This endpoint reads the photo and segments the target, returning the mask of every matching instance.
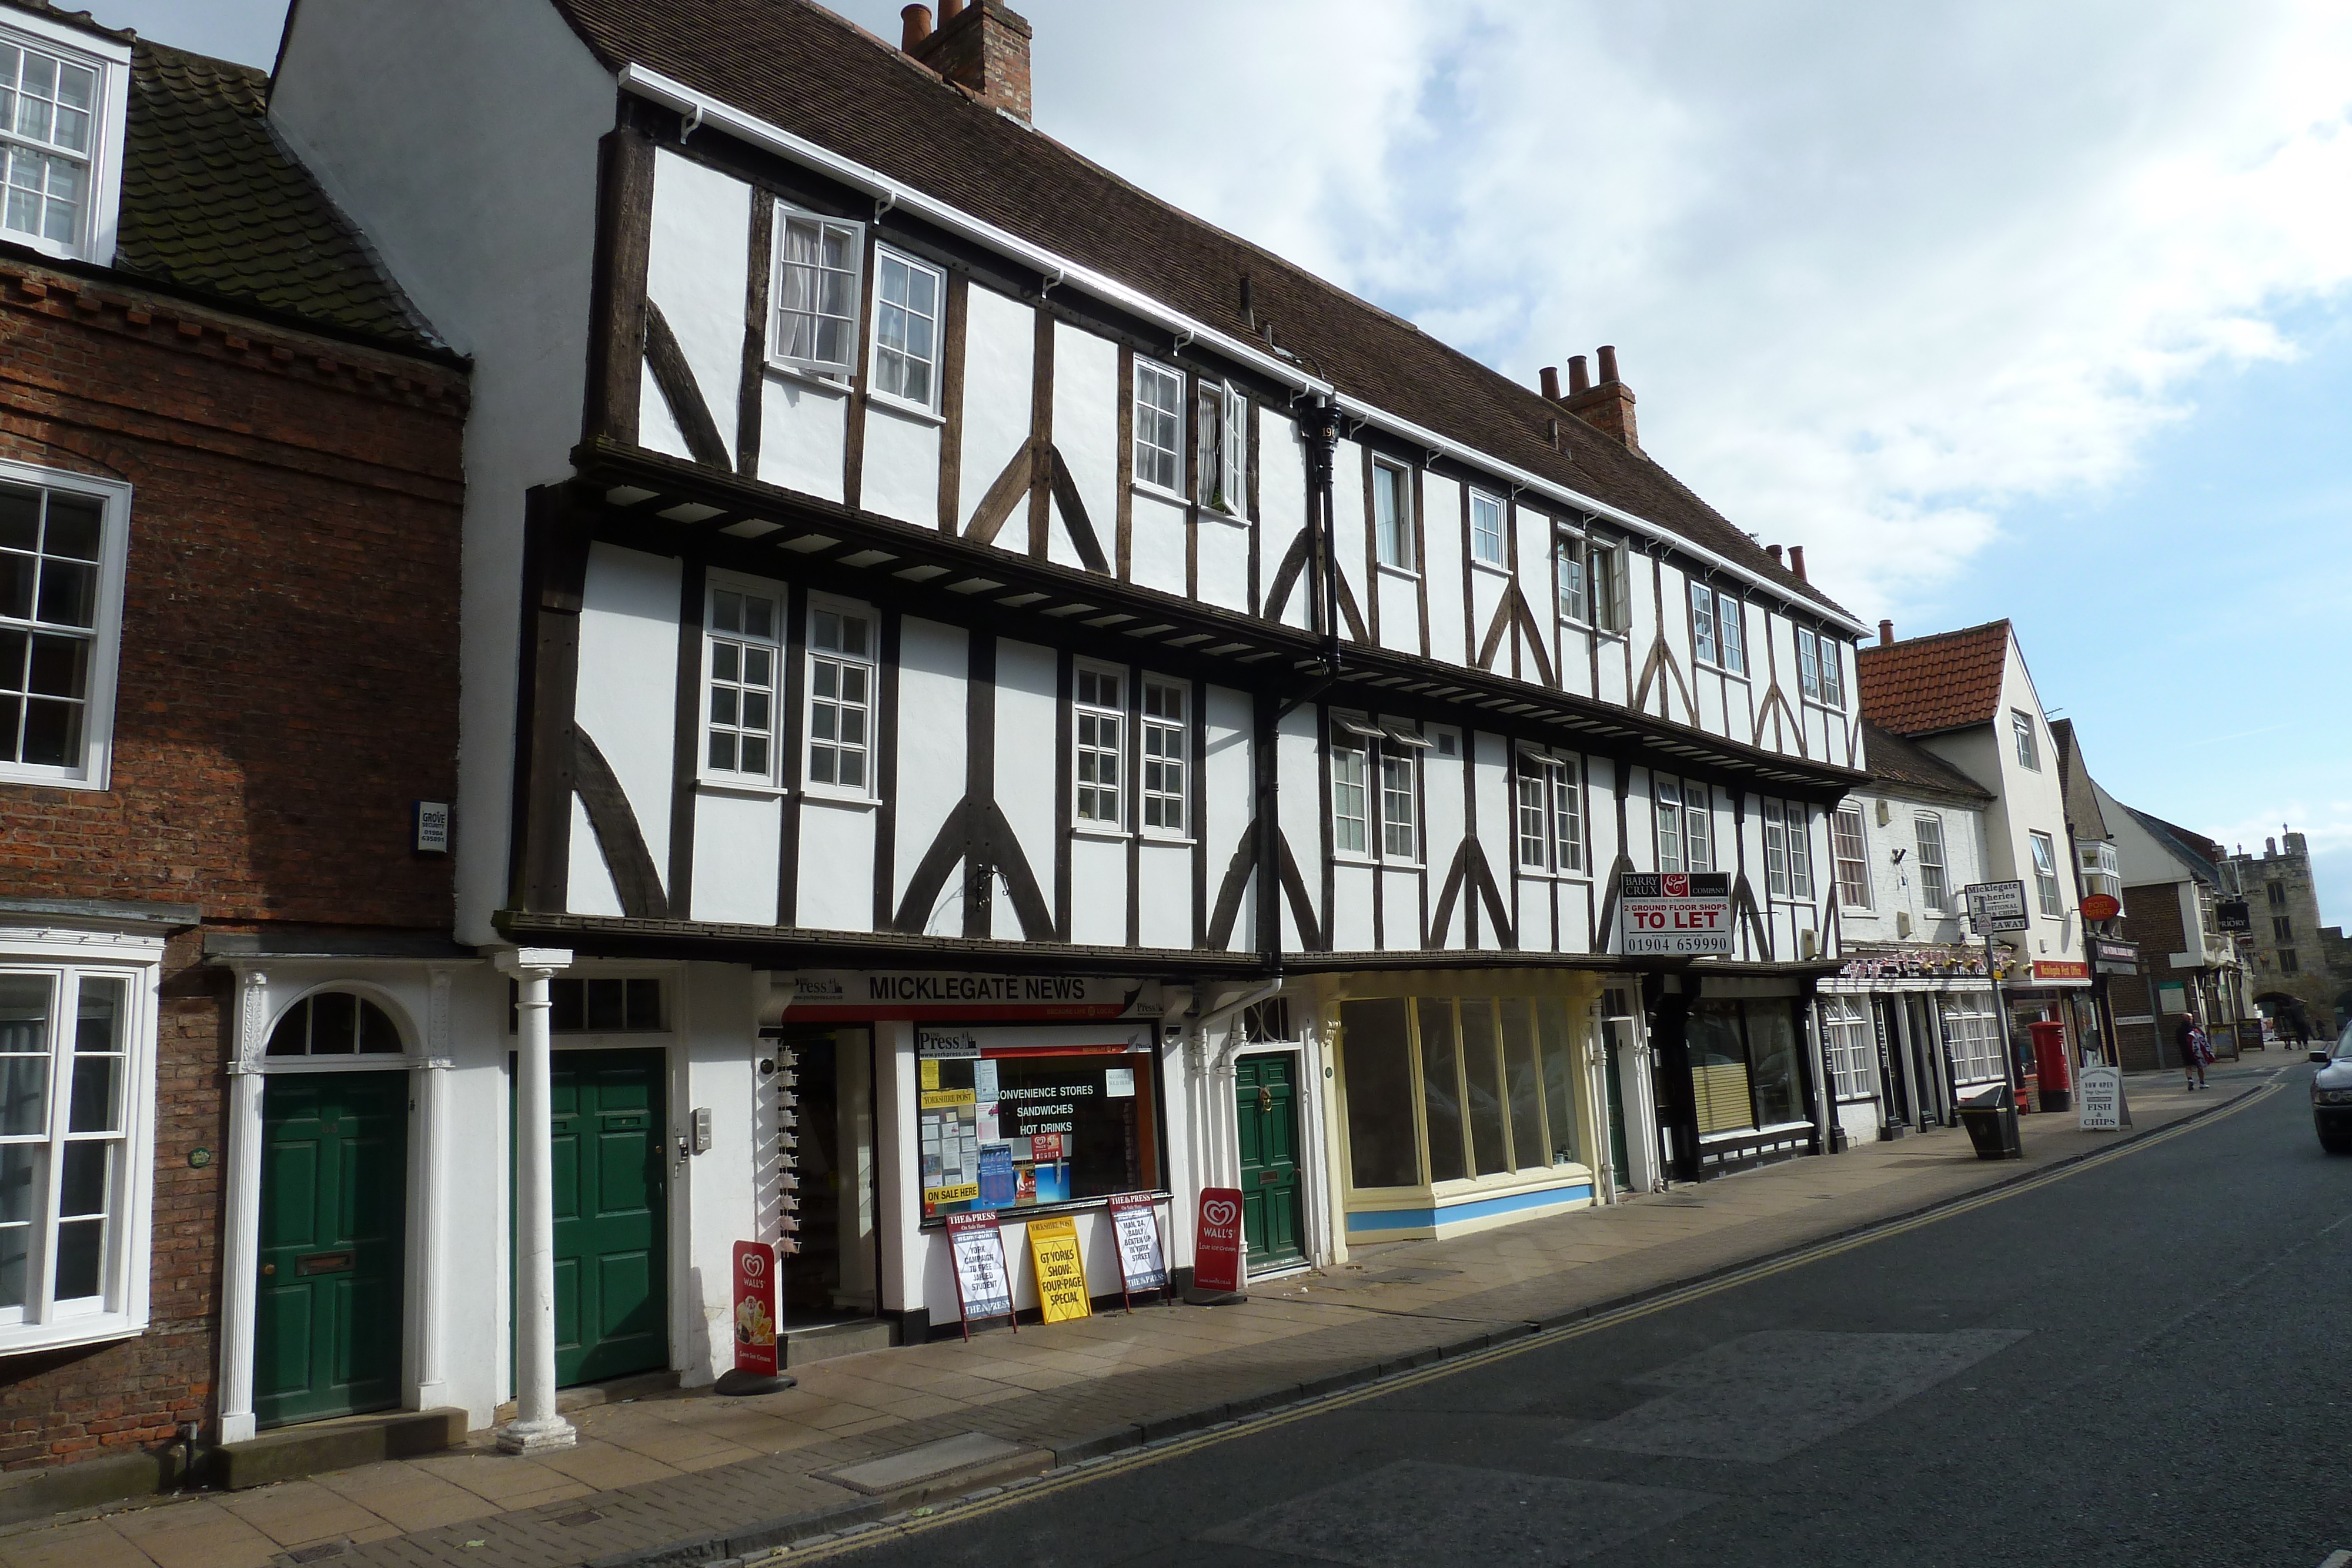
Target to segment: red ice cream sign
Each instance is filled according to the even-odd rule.
[[[1626,955],[1649,956],[1731,955],[1734,951],[1729,874],[1723,873],[1626,873],[1620,883],[1620,950]]]
[[[1194,1270],[1194,1287],[1208,1291],[1239,1291],[1243,1287],[1244,1228],[1243,1223],[1243,1195],[1239,1189],[1204,1188],[1201,1190]]]

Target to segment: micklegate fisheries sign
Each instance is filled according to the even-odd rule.
[[[1626,873],[1620,883],[1621,952],[1629,956],[1728,956],[1734,953],[1729,873]]]

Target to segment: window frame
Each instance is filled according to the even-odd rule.
[[[1129,818],[1136,793],[1130,783],[1131,722],[1134,673],[1128,667],[1096,659],[1074,659],[1071,706],[1072,831],[1097,836],[1125,836],[1130,826]],[[1116,702],[1108,703],[1085,695],[1087,677],[1118,681]],[[1114,772],[1110,781],[1087,777],[1088,759],[1109,758]],[[1094,815],[1087,808],[1099,805],[1099,796],[1107,790],[1113,798],[1110,816]],[[1105,722],[1115,727],[1108,746],[1098,737]],[[1087,739],[1089,720],[1097,728],[1097,739]]]
[[[1707,585],[1695,579],[1687,580],[1693,657],[1695,664],[1720,667],[1716,625],[1715,595]]]
[[[1916,810],[1913,815],[1915,866],[1918,870],[1922,908],[1941,918],[1949,915],[1952,907],[1948,871],[1948,842],[1940,813]],[[1942,896],[1938,899],[1928,897],[1928,873],[1932,870]],[[1935,854],[1931,861],[1928,852],[1928,838],[1919,831],[1923,823],[1932,829]]]
[[[1700,875],[1715,870],[1711,786],[1704,782],[1653,771],[1652,778],[1652,812],[1654,862],[1660,873],[1688,873]],[[1698,791],[1697,820],[1705,824],[1693,831],[1692,791]],[[1671,835],[1674,863],[1668,863],[1667,846]],[[1670,810],[1675,821],[1671,831],[1665,824]]]
[[[1580,756],[1561,755],[1528,744],[1516,748],[1517,769],[1513,781],[1513,828],[1515,861],[1522,876],[1582,879],[1590,875],[1587,861],[1587,816]],[[1530,842],[1537,846],[1538,859],[1527,858]],[[1533,835],[1528,831],[1530,811],[1537,815]]]
[[[1744,601],[1720,589],[1715,592],[1717,638],[1721,657],[1719,667],[1726,673],[1744,679],[1748,674],[1745,648]]]
[[[2058,875],[2053,837],[2045,831],[2029,830],[2029,843],[2040,913],[2047,917],[2063,919],[2065,914],[2063,893]]]
[[[1507,503],[1505,498],[1476,487],[1465,487],[1469,524],[1471,559],[1475,566],[1508,575],[1509,571],[1508,525]],[[1491,533],[1495,553],[1491,556],[1482,553],[1480,547],[1483,535],[1480,524],[1480,511],[1482,505],[1492,509],[1494,525]]]
[[[0,26],[0,43],[33,51],[95,73],[97,78],[90,110],[89,148],[80,161],[84,180],[82,206],[72,242],[59,241],[41,235],[0,228],[0,239],[54,257],[110,265],[117,247],[126,111],[131,89],[131,47],[97,37],[36,15],[11,10]],[[73,151],[8,131],[0,132],[0,146],[22,146],[43,156],[75,161]],[[5,159],[0,159],[0,185],[5,183]]]
[[[706,577],[702,632],[702,660],[698,681],[696,783],[699,786],[764,793],[782,792],[789,659],[789,593],[784,584],[712,569]],[[712,715],[712,697],[718,681],[719,646],[723,641],[743,648],[761,646],[771,653],[772,682],[769,691],[768,766],[763,772],[720,768],[712,762],[710,741],[718,725]],[[723,591],[771,601],[774,608],[773,635],[763,639],[746,632],[717,630],[716,595]],[[745,689],[739,675],[730,685],[739,691]],[[739,720],[729,731],[740,736],[743,733]]]
[[[879,800],[875,764],[878,728],[884,718],[879,710],[882,664],[881,650],[882,617],[876,606],[835,595],[811,592],[798,653],[803,677],[799,716],[802,727],[799,741],[801,791],[812,798],[859,805]],[[868,652],[862,656],[819,647],[816,639],[817,619],[823,612],[862,619],[869,628]],[[819,660],[863,666],[866,676],[866,694],[861,704],[851,705],[818,695]],[[818,737],[814,714],[820,701],[861,707],[866,718],[864,741],[856,743]],[[849,786],[815,778],[815,748],[822,744],[839,751],[853,746],[864,760],[862,785]]]
[[[766,326],[766,360],[770,367],[832,381],[848,382],[860,362],[866,315],[864,308],[868,225],[864,222],[805,208],[777,198],[771,260],[769,317]],[[790,261],[788,248],[793,222],[816,225],[821,241],[826,228],[840,229],[848,235],[855,266],[848,269],[849,314],[829,319],[845,321],[844,353],[837,359],[788,353],[783,322],[787,308],[786,267],[805,265]],[[819,320],[827,319],[821,308],[805,313]]]
[[[1821,695],[1818,699],[1823,706],[1840,711],[1843,711],[1845,688],[1843,663],[1843,641],[1824,632],[1815,632]]]
[[[0,1354],[72,1346],[135,1335],[148,1327],[152,1203],[157,994],[163,946],[162,940],[59,931],[13,934],[0,947],[0,974],[41,976],[50,982],[45,1127],[39,1133],[9,1135],[8,1144],[43,1150],[37,1177],[43,1189],[30,1222],[37,1230],[27,1251],[27,1301],[0,1325]],[[125,1003],[118,1037],[121,1074],[115,1092],[117,1129],[77,1134],[71,1130],[71,1049],[60,1051],[58,1019],[79,1016],[79,988],[84,977],[121,981]],[[53,1294],[63,1146],[102,1140],[113,1142],[115,1151],[104,1201],[105,1227],[98,1295],[59,1301]]]
[[[91,627],[80,628],[38,621],[37,602],[34,620],[5,619],[6,625],[46,635],[85,636],[89,647],[82,702],[81,760],[73,766],[0,761],[0,782],[98,791],[109,790],[116,720],[130,515],[133,491],[129,483],[0,459],[0,482],[41,490],[45,517],[48,493],[60,492],[100,503],[100,538]]]
[[[866,383],[869,397],[890,408],[911,411],[934,419],[940,414],[944,352],[944,324],[948,282],[944,268],[877,241],[874,247],[874,294],[871,328],[866,347]],[[886,310],[897,309],[927,321],[930,328],[930,354],[922,361],[928,379],[928,396],[919,401],[884,388],[881,383],[882,329]],[[929,277],[933,286],[933,311],[927,317],[907,306],[890,304],[884,299],[885,268],[892,264]],[[893,350],[910,361],[916,357]]]
[[[2026,710],[2012,708],[2011,712],[2013,752],[2018,765],[2029,770],[2038,772],[2042,770],[2039,756],[2040,752],[2032,717]]]
[[[1585,581],[1590,617],[1585,623],[1597,633],[1621,636],[1629,634],[1630,605],[1628,597],[1626,549],[1621,544],[1587,535],[1586,539]]]
[[[1810,837],[1810,813],[1808,808],[1799,801],[1786,800],[1780,802],[1780,810],[1787,834],[1787,863],[1790,899],[1809,905],[1815,895],[1818,883]]]
[[[1351,710],[1332,710],[1327,716],[1327,747],[1330,782],[1332,854],[1336,862],[1404,869],[1421,867],[1425,852],[1421,753],[1434,747],[1426,737],[1406,725],[1384,723],[1377,715]],[[1342,779],[1339,758],[1343,752],[1361,758],[1363,771],[1360,784]],[[1365,836],[1362,848],[1345,844],[1344,824],[1358,823]],[[1343,791],[1362,796],[1361,817],[1349,811]],[[1410,821],[1399,821],[1391,814],[1391,801],[1402,799]],[[1391,847],[1399,829],[1410,838],[1409,848]]]
[[[1584,535],[1562,528],[1555,531],[1553,585],[1555,618],[1575,625],[1590,627],[1591,602],[1588,542]],[[1572,590],[1568,579],[1572,572],[1574,580]]]
[[[1376,566],[1408,575],[1419,572],[1414,534],[1414,508],[1410,467],[1395,460],[1376,455],[1371,459],[1366,499],[1366,518],[1371,531]],[[1393,517],[1385,529],[1378,511],[1384,474],[1390,477]]]
[[[1799,627],[1795,629],[1801,693],[1804,699],[1819,703],[1823,701],[1818,637],[1810,628]]]
[[[1843,908],[1870,911],[1875,907],[1870,862],[1867,824],[1862,809],[1857,805],[1841,804],[1832,815],[1832,866]],[[1847,817],[1852,817],[1853,832],[1849,837],[1843,831]],[[1849,841],[1857,852],[1850,856],[1845,852]],[[1849,878],[1848,866],[1856,867],[1856,875]]]
[[[1833,1102],[1851,1103],[1878,1098],[1872,1070],[1875,1061],[1875,1029],[1871,1008],[1863,997],[1824,992],[1820,995],[1822,1029],[1829,1060]]]
[[[1130,408],[1131,435],[1129,457],[1131,483],[1147,492],[1181,503],[1189,502],[1182,488],[1187,459],[1187,377],[1181,368],[1138,353],[1133,360]],[[1145,415],[1171,421],[1174,445],[1168,448],[1149,438]],[[1147,383],[1172,386],[1173,401],[1166,407],[1146,401]],[[1146,473],[1145,454],[1167,456],[1168,482]]]
[[[1137,803],[1136,831],[1148,838],[1191,842],[1192,766],[1191,738],[1194,695],[1191,683],[1170,677],[1139,674],[1132,677],[1136,682],[1134,793]],[[1181,710],[1174,718],[1151,713],[1153,693],[1171,692],[1177,695]],[[1165,769],[1172,765],[1177,773],[1175,788],[1153,788],[1153,768]],[[1172,803],[1177,819],[1173,824],[1150,821],[1153,805]],[[1155,736],[1172,740],[1173,751],[1155,754],[1150,747]]]

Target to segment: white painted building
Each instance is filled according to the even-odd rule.
[[[1020,1240],[1029,1217],[1074,1213],[1096,1291],[1118,1281],[1106,1195],[1156,1194],[1172,1264],[1188,1270],[1197,1192],[1241,1186],[1255,1274],[1342,1260],[1352,1245],[1481,1228],[1821,1145],[1822,1076],[1803,998],[1837,959],[1834,899],[1765,871],[1792,842],[1828,867],[1830,806],[1862,776],[1850,617],[1671,480],[1640,451],[1612,351],[1560,397],[1513,385],[1383,313],[1123,184],[1030,126],[1026,22],[985,0],[897,51],[814,7],[774,4],[298,0],[272,99],[273,117],[474,365],[457,934],[501,958],[548,1037],[474,981],[448,1043],[450,1197],[410,1220],[429,1257],[478,1260],[412,1332],[451,1373],[446,1397],[486,1416],[511,1385],[543,1394],[546,1319],[585,1325],[553,1354],[558,1383],[665,1367],[704,1382],[729,1365],[729,1248],[740,1239],[785,1246],[786,1322],[919,1338],[958,1316],[943,1220],[979,1209],[1003,1218],[1020,1306],[1034,1302]],[[1629,959],[1616,930],[1624,876],[1724,876],[1728,954]],[[531,1254],[537,1129],[503,1133],[545,1072],[559,1216],[541,1258],[510,1254],[509,1211]],[[512,1324],[525,1366],[509,1361],[507,1280],[554,1293]],[[561,1440],[526,1400],[518,1440]]]

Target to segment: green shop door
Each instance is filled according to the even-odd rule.
[[[551,1104],[558,1385],[567,1386],[668,1366],[664,1082],[666,1064],[663,1051],[571,1051],[553,1053]]]
[[[396,1071],[270,1075],[264,1085],[259,1253],[255,1328],[254,1406],[257,1427],[266,1427],[396,1406],[401,1398],[409,1075]]]
[[[1303,1260],[1303,1209],[1297,1157],[1299,1140],[1296,1056],[1284,1052],[1241,1058],[1235,1064],[1236,1106],[1247,1267],[1254,1272]]]

